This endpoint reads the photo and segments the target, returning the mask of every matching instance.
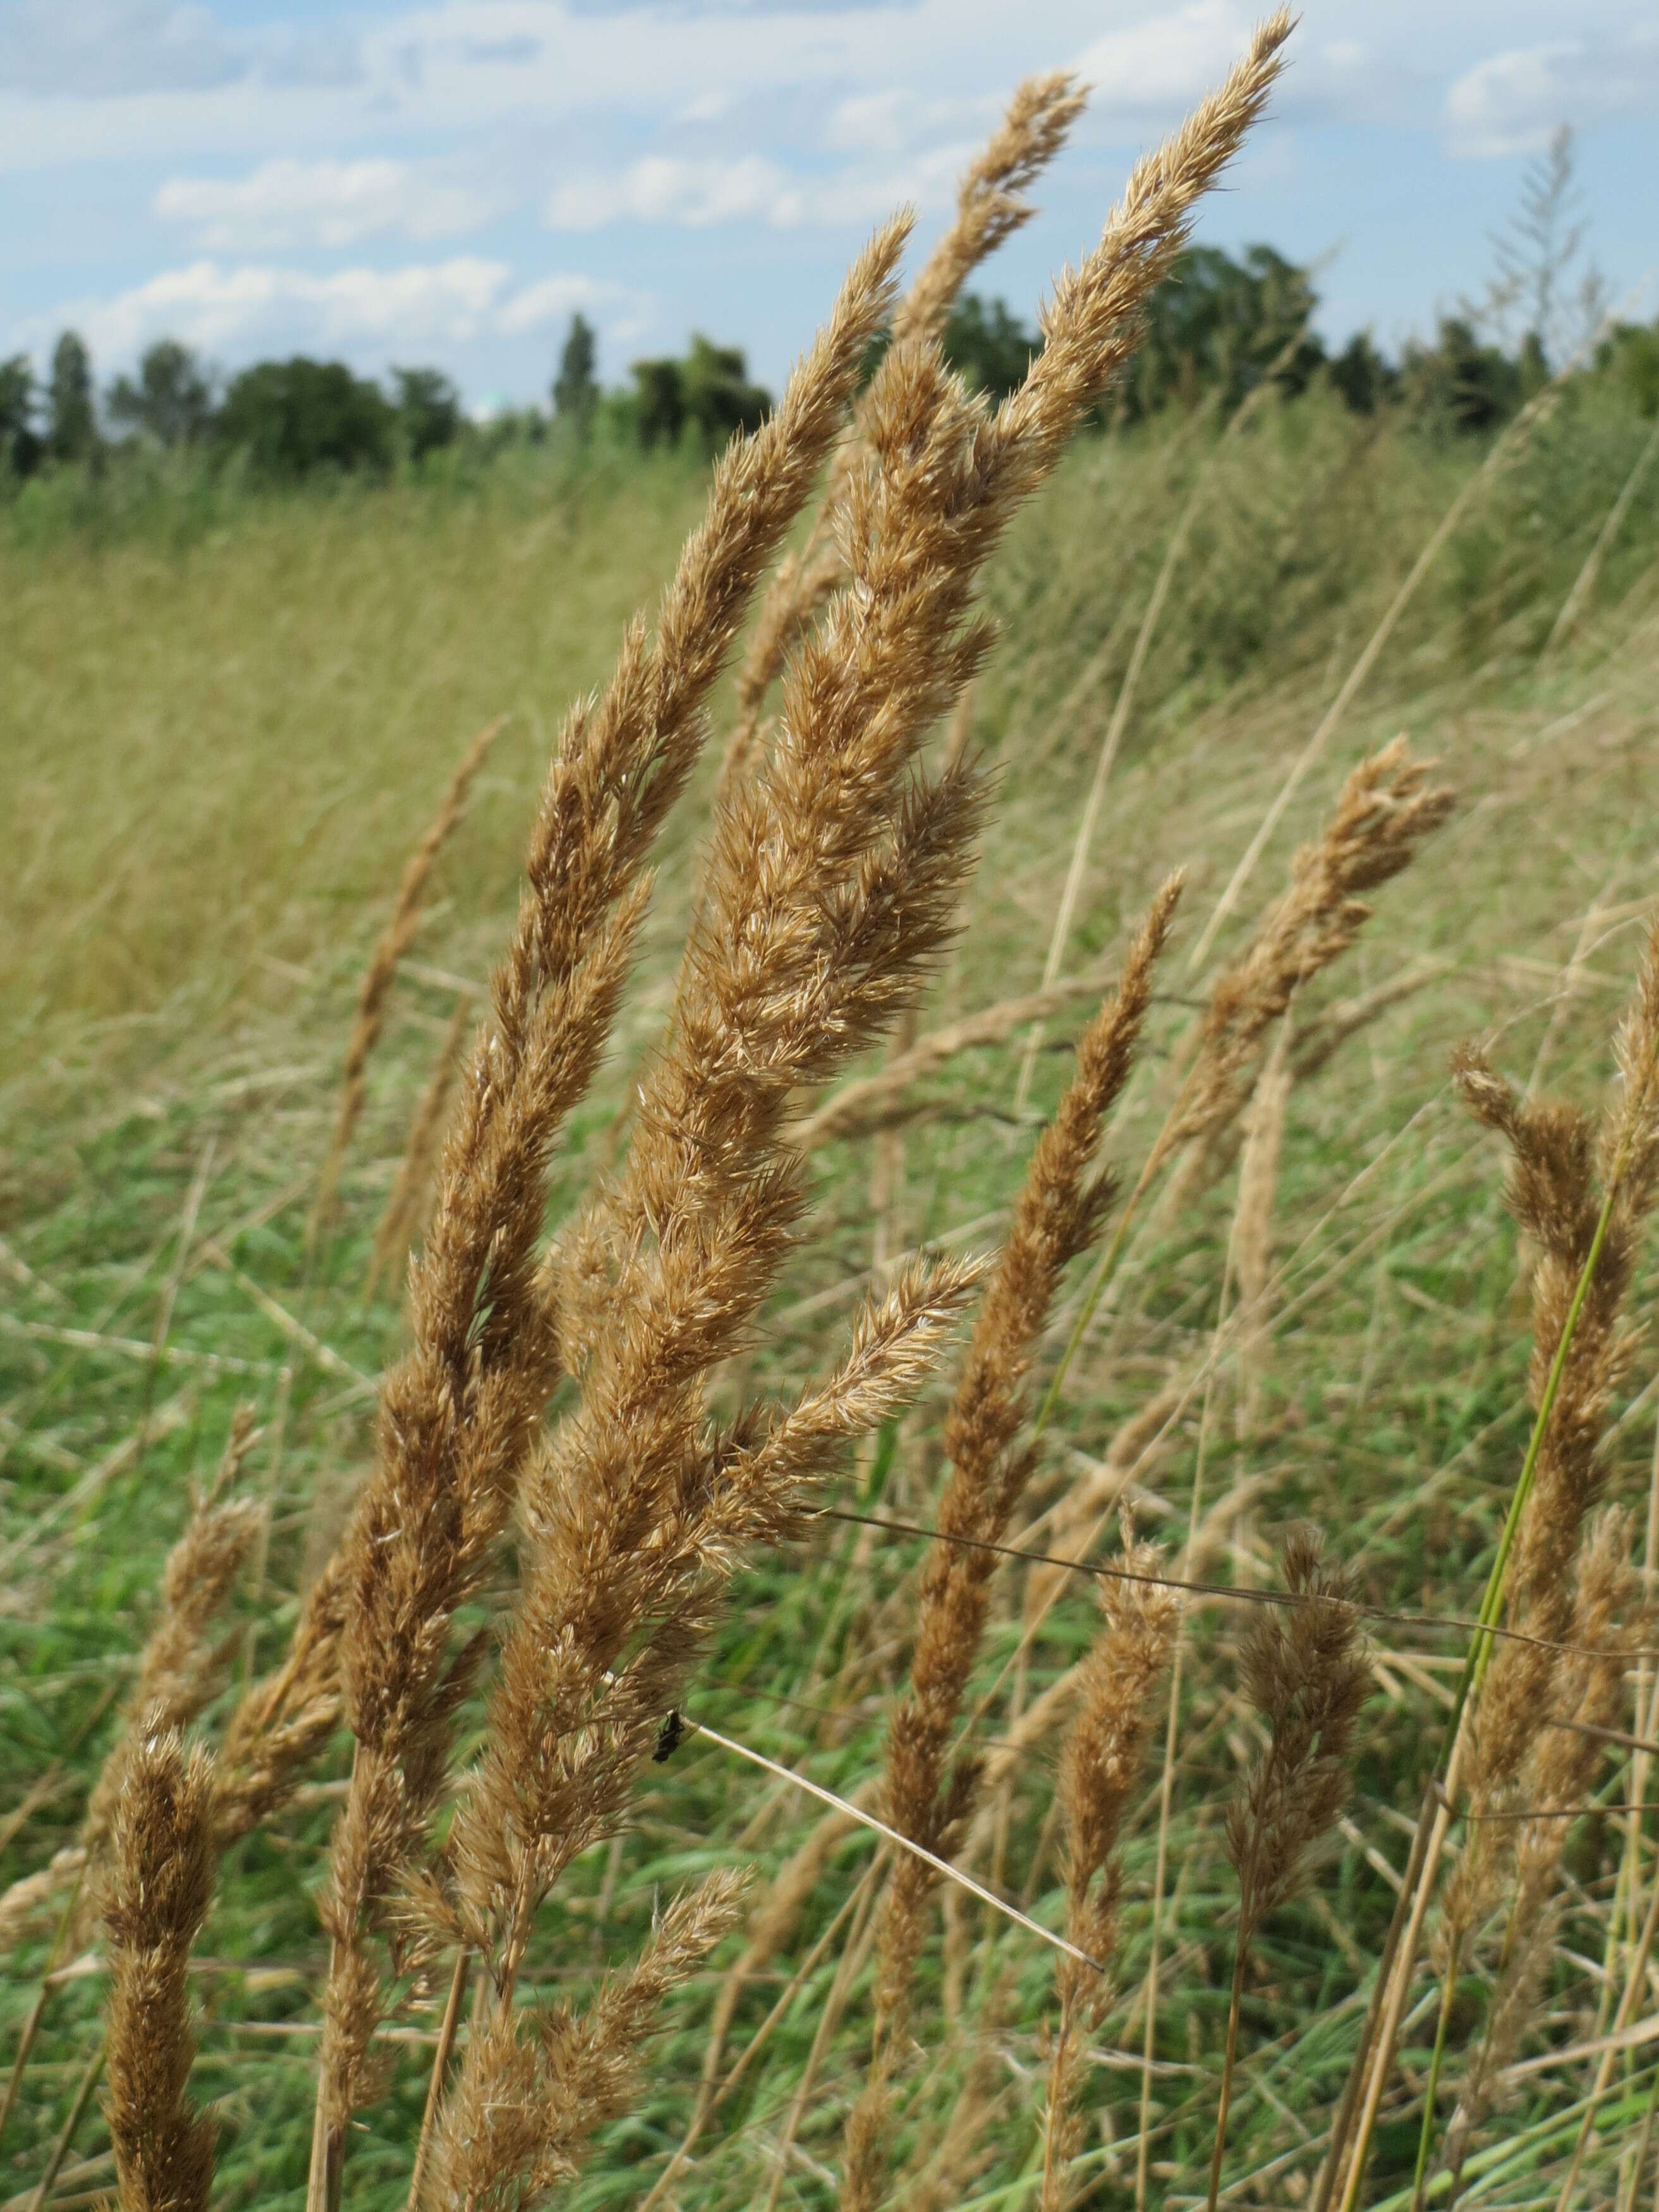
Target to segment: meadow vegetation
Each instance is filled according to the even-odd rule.
[[[1638,380],[1570,374],[1474,433],[1281,375],[1111,417],[1134,289],[1181,241],[1179,191],[1059,292],[1039,376],[975,397],[931,351],[964,281],[1065,135],[1070,88],[1047,81],[939,264],[896,305],[880,240],[765,429],[720,462],[594,437],[434,454],[420,471],[283,493],[157,459],[126,485],[46,474],[0,513],[0,807],[15,828],[0,909],[0,2204],[510,2205],[1392,2205],[1644,2203],[1656,2187],[1659,1468],[1651,1310],[1659,482]],[[1183,151],[1201,183],[1263,88],[1246,78]],[[872,332],[895,317],[897,341],[858,397]]]

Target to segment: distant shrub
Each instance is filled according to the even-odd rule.
[[[1442,318],[1434,345],[1407,347],[1401,368],[1401,392],[1410,408],[1431,426],[1457,432],[1480,432],[1496,427],[1514,414],[1523,402],[1528,381],[1521,362],[1510,359],[1496,344],[1481,343],[1470,323],[1460,317]]]
[[[706,453],[716,452],[736,433],[752,430],[770,413],[770,394],[748,379],[745,354],[739,349],[717,346],[701,333],[693,332],[686,358],[645,359],[633,364],[635,428],[640,443],[648,449],[659,443],[677,447],[688,422],[696,428]]]
[[[321,466],[385,472],[392,461],[398,414],[375,384],[356,377],[346,365],[296,356],[287,362],[259,363],[235,378],[228,387],[216,428],[225,447],[243,450],[257,471],[275,477],[300,477]]]
[[[393,369],[398,422],[403,446],[410,459],[417,463],[428,453],[454,443],[460,432],[463,418],[459,393],[452,380],[434,368]]]
[[[49,393],[49,442],[54,459],[64,461],[83,460],[92,456],[99,444],[94,407],[94,383],[90,356],[83,341],[72,331],[64,331],[53,351]]]
[[[1148,414],[1174,401],[1192,406],[1205,392],[1219,390],[1231,408],[1275,365],[1279,380],[1291,393],[1304,389],[1324,359],[1324,348],[1308,326],[1318,299],[1310,274],[1265,245],[1255,245],[1237,259],[1212,246],[1188,248],[1177,257],[1171,274],[1151,295],[1146,312],[1146,333],[1124,397],[1131,415]]]
[[[30,476],[41,459],[45,447],[34,428],[35,392],[32,365],[28,355],[21,354],[0,362],[0,472],[20,477]]]
[[[111,421],[170,449],[204,440],[212,427],[215,411],[211,379],[191,349],[176,340],[161,339],[149,348],[141,358],[137,380],[118,376],[109,390],[106,404]]]
[[[552,392],[556,416],[569,422],[582,438],[589,434],[600,393],[596,376],[596,334],[580,313],[573,315]]]
[[[1659,413],[1659,322],[1648,325],[1619,325],[1597,349],[1595,366],[1598,377],[1609,382],[1643,416],[1651,418]]]
[[[962,295],[947,319],[943,342],[945,358],[971,387],[1000,400],[1024,383],[1031,359],[1042,350],[1042,337],[1022,325],[1000,298],[987,301],[974,293]]]

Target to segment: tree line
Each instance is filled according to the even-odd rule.
[[[164,338],[145,350],[135,375],[118,375],[99,398],[88,349],[73,331],[59,337],[43,383],[25,354],[0,363],[0,477],[23,477],[50,465],[105,466],[114,453],[134,446],[240,454],[260,477],[292,480],[325,469],[384,473],[465,441],[602,437],[647,449],[694,446],[708,455],[766,416],[771,396],[749,376],[744,353],[694,331],[684,355],[636,360],[622,387],[599,385],[596,332],[581,313],[573,316],[549,392],[550,408],[509,412],[482,428],[467,421],[455,385],[436,368],[394,368],[388,389],[337,362],[295,358],[256,363],[222,386],[184,343]],[[1583,228],[1573,224],[1571,141],[1562,133],[1528,176],[1519,213],[1497,243],[1498,264],[1485,296],[1439,318],[1433,339],[1409,341],[1392,360],[1363,331],[1332,353],[1311,326],[1319,301],[1313,272],[1261,244],[1233,255],[1215,247],[1188,247],[1149,301],[1143,338],[1127,375],[1097,414],[1097,427],[1107,429],[1206,404],[1228,412],[1266,378],[1292,397],[1321,383],[1356,414],[1394,409],[1437,434],[1477,434],[1501,425],[1575,350],[1644,414],[1659,413],[1659,327],[1610,323],[1593,271],[1571,289]],[[969,294],[957,301],[944,334],[945,356],[970,386],[996,398],[1018,386],[1042,341],[999,301]]]

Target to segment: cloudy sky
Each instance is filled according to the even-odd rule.
[[[1066,64],[1096,87],[1088,118],[1040,190],[1044,211],[988,272],[987,285],[1028,314],[1052,270],[1089,245],[1127,164],[1228,64],[1253,11],[1241,0],[0,0],[0,356],[27,348],[43,364],[61,327],[79,328],[106,375],[159,335],[183,337],[228,372],[257,356],[302,350],[349,359],[366,374],[426,362],[450,370],[474,406],[539,397],[574,307],[597,325],[608,379],[642,351],[678,349],[693,325],[748,348],[753,369],[776,386],[866,228],[902,199],[917,205],[924,242],[946,220],[956,175],[1022,74]],[[1290,73],[1269,122],[1204,218],[1201,236],[1229,247],[1262,239],[1299,258],[1331,255],[1321,281],[1328,337],[1367,325],[1389,346],[1481,283],[1526,161],[1562,120],[1575,126],[1590,249],[1621,292],[1659,263],[1659,15],[1650,0],[1305,0]]]

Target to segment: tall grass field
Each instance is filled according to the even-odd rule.
[[[555,444],[391,485],[234,493],[162,471],[127,509],[67,492],[0,514],[0,2207],[744,2207],[1647,2206],[1659,2187],[1659,1414],[1650,1206],[1659,1164],[1659,486],[1650,421],[1571,373],[1481,438],[1347,410],[1324,386],[1098,428],[1139,295],[1267,91],[1283,25],[1270,30],[1059,295],[1028,384],[999,410],[945,375],[939,320],[994,228],[965,186],[956,266],[928,294],[881,234],[764,430],[719,460]],[[1012,112],[997,191],[1015,193],[1064,137],[1067,89],[1052,80]],[[896,317],[896,343],[860,390],[870,334]]]

